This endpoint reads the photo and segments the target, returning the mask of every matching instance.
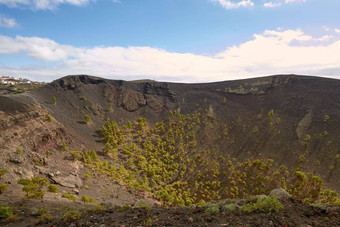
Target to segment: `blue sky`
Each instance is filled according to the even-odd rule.
[[[35,80],[48,81],[70,74],[87,74],[109,78],[128,80],[146,78],[167,81],[202,82],[237,79],[288,73],[304,74],[340,78],[340,25],[340,0],[162,0],[0,0],[0,75],[11,75],[25,77]]]

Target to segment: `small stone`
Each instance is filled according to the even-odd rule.
[[[59,175],[60,173],[60,171],[56,171],[55,174],[55,175]]]
[[[193,218],[189,217],[191,218],[188,218],[188,222],[191,223],[193,222]]]
[[[34,216],[39,216],[38,210],[35,208],[34,207],[31,211],[31,215]]]
[[[73,189],[73,192],[78,195],[79,195],[79,190],[75,189]]]

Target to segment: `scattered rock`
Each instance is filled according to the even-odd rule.
[[[193,218],[189,217],[191,218],[188,218],[188,222],[191,223],[193,222]]]
[[[326,213],[329,214],[335,212],[339,210],[339,208],[331,206],[328,206],[326,209]]]
[[[255,197],[258,199],[263,199],[267,197],[266,195],[259,195]]]
[[[17,164],[20,164],[24,162],[25,160],[24,156],[21,154],[13,154],[10,158],[10,162]]]

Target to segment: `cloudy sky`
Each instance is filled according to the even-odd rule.
[[[340,79],[340,0],[335,0],[0,0],[0,75],[10,75],[42,81],[50,81],[69,74],[86,74],[115,79],[129,80],[147,78],[162,81],[205,82],[255,77],[276,74],[298,74],[324,76]]]

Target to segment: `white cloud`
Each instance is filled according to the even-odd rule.
[[[28,7],[32,9],[39,10],[51,10],[55,9],[58,5],[63,4],[69,4],[77,6],[85,5],[89,3],[89,2],[93,2],[97,0],[0,0],[0,4],[3,4],[8,6],[9,7]],[[118,0],[111,0],[114,2],[118,2]]]
[[[340,29],[334,29],[334,32],[339,33],[340,33]]]
[[[0,0],[0,4],[2,4],[6,5],[10,7],[16,7],[23,4],[24,5],[30,4],[31,0]]]
[[[315,74],[323,76],[331,76],[336,75],[340,80],[340,38],[325,35],[321,38],[310,36],[299,30],[267,30],[260,34],[254,34],[252,39],[237,46],[232,46],[217,54],[209,56],[187,53],[178,53],[150,47],[103,47],[81,48],[68,45],[63,45],[49,39],[36,37],[23,37],[19,36],[15,38],[0,35],[0,53],[4,55],[18,53],[24,53],[31,58],[36,59],[35,65],[22,65],[18,67],[0,67],[1,73],[23,76],[28,76],[46,81],[70,74],[88,74],[110,78],[122,79],[153,78],[155,75],[157,80],[163,80],[193,82],[214,81],[245,78],[267,75],[292,73],[299,74]]]
[[[326,36],[321,36],[323,37],[316,39],[319,41],[323,42],[331,40],[333,38],[335,38],[331,35],[324,35]]]
[[[244,0],[235,2],[228,0],[209,0],[212,2],[219,3],[223,8],[228,9],[232,9],[242,7],[253,7],[254,5],[254,3],[250,0]]]
[[[0,15],[0,27],[8,27],[10,28],[16,26],[17,24],[15,20],[16,19],[4,17]]]
[[[304,2],[308,1],[306,0],[277,0],[275,1],[270,1],[263,4],[264,7],[269,8],[275,8],[283,5],[284,4]]]
[[[268,2],[266,3],[264,3],[264,7],[269,8],[273,8],[281,6],[282,4],[278,2],[279,3]]]
[[[285,0],[285,3],[296,3],[301,2],[305,2],[308,0]]]
[[[37,37],[27,37],[17,36],[16,38],[12,38],[5,36],[0,36],[0,54],[6,54],[24,52],[30,57],[40,60],[49,61],[64,61],[69,59],[72,57],[78,56],[79,53],[77,48],[71,46],[65,45],[61,45],[51,40]]]

